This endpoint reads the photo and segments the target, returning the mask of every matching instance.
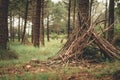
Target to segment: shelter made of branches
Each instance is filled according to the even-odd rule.
[[[105,53],[101,53],[107,56],[107,58],[112,59],[120,59],[120,50],[113,45],[113,44],[109,42],[104,38],[103,38],[102,34],[107,31],[112,27],[112,25],[108,27],[101,32],[98,32],[98,34],[95,30],[95,28],[96,24],[94,24],[88,25],[87,22],[83,21],[83,23],[81,27],[82,28],[78,28],[74,29],[70,36],[65,44],[58,53],[58,55],[52,60],[59,60],[59,62],[68,62],[68,61],[77,59],[77,57],[84,54],[84,52],[85,48],[86,48],[93,43],[93,44],[97,45],[97,49],[98,48],[104,52]],[[86,28],[83,27],[86,26]]]
[[[95,44],[97,47],[99,49],[105,53],[101,53],[104,55],[108,58],[111,59],[120,59],[120,50],[114,46],[114,45],[109,42],[104,38],[103,38],[102,34],[107,31],[109,31],[112,27],[113,24],[105,29],[102,30],[102,32],[99,32],[95,30],[95,27],[102,21],[98,22],[97,23],[97,19],[101,16],[97,16],[99,17],[95,20],[96,21],[91,23],[91,16],[89,10],[89,3],[87,3],[87,0],[82,0],[78,2],[78,8],[77,6],[78,13],[77,18],[78,16],[78,26],[74,28],[74,29],[67,40],[67,42],[65,44],[58,53],[58,55],[54,58],[53,59],[54,61],[59,60],[59,62],[67,62],[71,60],[76,60],[78,57],[79,56],[84,54],[84,50],[89,46],[92,44]]]

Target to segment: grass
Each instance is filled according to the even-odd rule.
[[[1,50],[0,48],[0,60],[7,60],[18,59],[18,56],[15,51],[9,50]]]
[[[21,74],[16,74],[9,76],[11,75],[5,75],[0,77],[0,80],[67,80],[65,79],[71,76],[75,73],[79,72],[79,69],[75,67],[71,68],[67,67],[65,68],[55,69],[55,70],[44,72],[40,72],[36,73],[28,72]]]
[[[12,77],[10,76],[2,76],[0,79],[1,80],[56,80],[60,79],[59,75],[58,75],[54,73],[34,73],[36,74],[30,73],[25,73],[25,74],[21,76],[22,75],[13,75]]]
[[[120,70],[120,66],[119,68],[120,64],[120,61],[116,61],[114,62],[105,62],[103,65],[105,64],[107,66],[104,66],[101,68],[95,70],[93,74],[93,76],[94,74],[96,78],[99,78],[107,76],[112,75],[118,70]]]
[[[56,55],[56,54],[62,46],[61,42],[60,44],[60,39],[56,40],[57,39],[53,40],[51,38],[51,41],[49,42],[46,41],[45,44],[46,42],[45,46],[40,46],[40,48],[36,48],[32,46],[22,45],[18,42],[11,43],[9,44],[10,48],[10,50],[11,50],[17,53],[16,55],[18,55],[18,59],[10,60],[4,60],[0,61],[0,67],[12,66],[13,64],[13,66],[18,65],[20,65],[29,61],[33,59],[43,60],[47,60],[48,58]]]
[[[101,64],[95,65],[97,66],[101,65],[104,67],[96,68],[93,66],[88,67],[90,68],[86,67],[82,67],[82,69],[81,69],[78,67],[69,67],[71,66],[63,67],[59,67],[56,69],[52,71],[42,72],[36,73],[26,72],[22,74],[18,75],[20,74],[9,75],[5,75],[1,77],[0,76],[0,80],[64,80],[63,77],[63,76],[67,75],[67,77],[77,73],[82,73],[82,71],[84,75],[86,73],[94,75],[94,77],[99,79],[105,76],[108,76],[114,74],[114,72],[120,69],[119,67],[120,65],[120,61],[117,61],[113,62],[105,62]],[[51,39],[50,42],[44,42],[46,43],[45,46],[40,46],[40,48],[36,48],[32,46],[22,45],[18,42],[11,43],[9,44],[10,48],[10,51],[4,51],[0,50],[0,53],[7,54],[5,53],[10,53],[11,56],[13,51],[13,55],[17,55],[18,57],[18,59],[8,59],[7,61],[7,57],[5,60],[0,60],[0,67],[5,67],[3,68],[11,67],[9,68],[14,67],[18,67],[23,64],[28,62],[33,59],[42,60],[46,60],[50,57],[52,57],[56,55],[56,54],[62,46],[63,44],[60,43],[60,40],[62,39],[55,39]]]

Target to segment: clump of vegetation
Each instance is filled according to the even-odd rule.
[[[116,35],[116,37],[115,37],[113,42],[115,46],[120,46],[120,35]]]
[[[0,48],[0,60],[5,60],[18,59],[18,56],[16,52],[11,50],[1,50]]]
[[[108,77],[108,76],[112,78],[119,77],[119,73],[118,75],[119,71],[120,67],[119,69],[120,63],[120,61],[109,62],[105,61],[107,62],[103,63],[101,68],[95,69],[94,73],[91,74],[95,75],[93,76],[99,79],[100,78],[104,77]],[[113,65],[114,65],[114,66],[113,67]],[[118,79],[117,78],[117,80],[118,80]]]
[[[120,79],[120,70],[117,70],[113,75],[113,79],[116,80]]]
[[[84,51],[83,55],[82,55],[84,59],[92,60],[95,59],[98,61],[100,61],[102,58],[103,57],[100,53],[100,49],[99,48],[95,48],[92,46],[88,46],[88,47],[84,49]]]

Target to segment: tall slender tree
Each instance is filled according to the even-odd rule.
[[[20,43],[20,26],[21,28],[20,24],[21,20],[20,19],[20,8],[19,11],[19,15],[18,20],[19,18],[18,25],[18,40]]]
[[[22,38],[22,44],[24,42],[26,31],[27,20],[28,10],[29,4],[29,0],[27,0],[26,3],[25,16],[24,28]]]
[[[48,43],[50,41],[49,30],[49,15],[47,15],[47,33],[46,31],[47,38]]]
[[[81,27],[85,21],[88,25],[90,22],[89,14],[90,15],[89,11],[90,13],[89,8],[89,0],[79,0],[78,3],[79,3],[78,8],[79,6],[78,10],[79,8],[78,13],[78,17],[79,23],[79,27]],[[83,28],[86,28],[86,25],[84,24]]]
[[[9,0],[0,0],[0,48],[3,49],[7,49],[7,45],[8,35],[8,6]]]
[[[40,34],[40,40],[42,45],[44,46],[45,45],[44,38],[44,10],[45,4],[45,0],[42,0],[41,5],[41,21]]]
[[[33,44],[34,36],[34,28],[35,16],[36,6],[35,8],[36,4],[35,5],[36,2],[32,0],[31,2],[32,12],[32,27],[31,32],[32,38],[31,36],[31,41]]]
[[[76,27],[76,0],[74,0],[74,5],[73,18],[73,27]]]
[[[71,9],[71,0],[69,0],[68,13],[68,24],[67,29],[67,33],[68,37],[67,35],[68,39],[70,35],[70,23],[71,25],[70,21],[71,23],[70,19],[71,13],[70,15]]]
[[[13,14],[12,19],[12,40],[14,43],[15,39],[15,25],[14,27],[15,21],[15,16]]]
[[[114,37],[114,0],[110,0],[109,5],[109,18],[108,25],[111,26],[112,25],[111,29],[108,31],[108,41],[111,42],[112,42],[112,41]]]
[[[37,0],[36,3],[36,9],[35,16],[34,29],[34,38],[33,43],[35,47],[39,47],[40,41],[40,21],[41,9],[40,11],[41,7],[41,0]]]
[[[12,35],[13,31],[12,24],[12,11],[9,12],[10,25],[10,32],[9,30],[10,35],[10,39],[12,42]]]
[[[104,28],[108,27],[107,26],[108,18],[107,14],[108,16],[108,0],[106,0],[105,9],[106,9],[105,12],[105,17]],[[104,34],[104,37],[106,40],[107,36],[106,31]]]

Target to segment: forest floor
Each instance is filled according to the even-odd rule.
[[[7,68],[1,67],[0,70],[0,80],[112,80],[112,76],[115,71],[120,69],[119,67],[120,65],[118,62],[110,63],[98,63],[100,64],[96,63],[92,64],[85,62],[85,65],[84,63],[80,63],[80,64],[76,66],[76,64],[72,63],[70,65],[66,66],[60,65],[62,66],[58,65],[55,65],[47,66],[43,64],[34,62],[29,61],[31,62],[24,64],[20,66],[8,67],[9,68],[5,67]]]
[[[120,61],[108,62],[109,61],[97,63],[90,63],[87,61],[83,60],[76,64],[77,63],[73,62],[70,64],[64,65],[66,64],[59,65],[61,64],[56,65],[54,64],[49,66],[45,64],[41,63],[41,61],[45,61],[50,57],[55,56],[64,43],[60,44],[61,38],[60,40],[56,40],[56,39],[54,40],[49,41],[51,42],[46,42],[46,43],[45,47],[41,46],[40,48],[34,48],[33,46],[29,46],[21,45],[21,44],[17,42],[18,43],[13,43],[9,44],[10,48],[10,50],[12,50],[17,53],[15,54],[18,55],[18,59],[6,60],[0,60],[0,80],[112,80],[112,77],[114,73],[118,70],[120,70]],[[8,55],[11,56],[11,55],[12,54]]]
[[[66,66],[64,65],[54,65],[48,66],[37,61],[29,61],[29,62],[18,66],[10,67],[0,67],[0,80],[113,80],[113,74],[118,70],[120,70],[120,61],[118,61],[110,63],[109,62],[103,63],[89,63],[85,62],[81,63],[81,62],[78,64],[72,63]]]

